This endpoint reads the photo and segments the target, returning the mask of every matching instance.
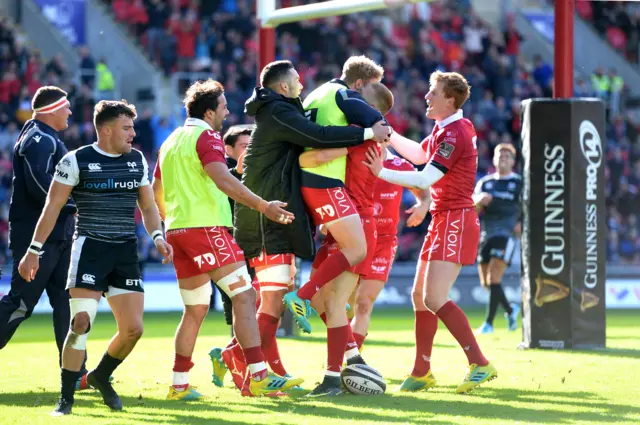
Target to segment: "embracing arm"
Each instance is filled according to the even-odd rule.
[[[309,120],[297,109],[292,105],[283,104],[275,106],[272,113],[272,118],[277,125],[276,130],[281,138],[285,141],[299,146],[313,148],[334,148],[355,146],[360,144],[365,140],[373,138],[373,130],[347,126],[321,126]]]
[[[348,154],[347,148],[335,148],[331,149],[317,149],[305,152],[299,156],[299,163],[302,168],[313,168],[329,162],[335,159],[339,158]]]

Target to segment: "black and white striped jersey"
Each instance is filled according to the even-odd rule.
[[[138,189],[149,184],[148,165],[143,154],[135,149],[126,154],[117,155],[106,153],[94,143],[70,152],[62,158],[57,167],[54,179],[63,184],[73,186],[72,195],[78,209],[78,220],[76,226],[75,238],[83,236],[98,240],[113,242],[121,242],[136,239],[135,213],[138,197]]]

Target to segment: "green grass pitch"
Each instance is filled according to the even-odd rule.
[[[465,373],[466,357],[442,325],[436,337],[432,365],[439,386],[429,392],[402,394],[392,393],[412,367],[413,358],[413,317],[409,310],[377,310],[363,354],[368,363],[378,369],[386,379],[389,388],[384,396],[368,397],[348,395],[330,399],[280,398],[243,398],[232,388],[229,375],[223,390],[211,384],[211,366],[207,354],[211,347],[225,345],[229,339],[229,330],[219,313],[209,315],[201,332],[194,356],[195,366],[190,375],[191,383],[208,397],[203,401],[187,403],[165,400],[171,380],[174,333],[180,314],[146,314],[144,335],[132,354],[115,373],[115,386],[123,400],[125,412],[112,413],[104,406],[98,393],[88,390],[78,394],[72,417],[52,418],[48,415],[56,403],[59,387],[59,372],[50,315],[35,316],[23,324],[10,344],[0,352],[0,424],[28,425],[58,423],[81,424],[234,424],[398,424],[639,424],[640,418],[640,310],[608,311],[607,350],[599,352],[517,350],[521,332],[507,333],[502,317],[496,320],[496,333],[479,339],[484,352],[497,366],[500,377],[468,395],[456,395],[453,391]],[[289,372],[306,380],[304,387],[310,389],[321,379],[325,360],[325,330],[317,317],[312,323],[315,332],[310,336],[280,340],[280,351]],[[89,338],[89,367],[95,367],[116,327],[111,314],[99,314]],[[477,327],[482,320],[482,311],[469,311],[472,326]]]

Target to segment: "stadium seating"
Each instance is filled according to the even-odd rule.
[[[282,25],[277,30],[277,57],[291,59],[296,64],[305,87],[304,95],[323,82],[339,75],[342,63],[351,53],[365,53],[385,66],[385,82],[394,92],[396,105],[387,118],[396,130],[415,140],[419,140],[430,132],[433,124],[425,118],[423,97],[428,90],[428,76],[435,69],[457,70],[466,76],[472,87],[472,97],[465,107],[465,114],[472,119],[478,131],[479,176],[494,171],[491,162],[494,147],[501,142],[519,143],[519,104],[521,99],[551,95],[550,78],[537,78],[545,74],[518,50],[520,37],[511,25],[503,33],[487,26],[473,12],[467,2],[442,0],[405,7],[386,13],[367,13]],[[132,1],[104,0],[152,60],[177,82],[176,86],[180,92],[194,79],[204,75],[216,78],[226,85],[231,113],[226,124],[249,122],[243,113],[243,104],[255,84],[257,48],[255,40],[256,24],[252,0],[191,1],[187,0],[144,0]],[[11,58],[0,61],[0,96],[9,96],[14,109],[1,111],[0,138],[6,137],[9,120],[20,124],[30,112],[16,107],[28,104],[29,97],[40,84],[55,83],[69,88],[74,106],[73,123],[63,136],[71,149],[93,140],[90,112],[94,102],[87,87],[71,83],[55,59],[45,66],[40,63],[37,53],[25,51],[19,58],[11,47]],[[626,167],[607,168],[611,227],[613,233],[619,231],[620,239],[629,238],[629,221],[636,223],[637,209],[628,214],[619,214],[615,207],[620,201],[619,187],[629,187],[624,196],[633,196],[636,203],[640,186],[640,141],[637,130],[612,114],[608,133],[609,159],[617,160],[618,150],[623,153]],[[137,144],[152,158],[162,142],[161,137],[181,120],[180,116],[160,117],[150,113],[139,118]],[[425,228],[405,229],[403,222],[402,237],[406,239],[399,253],[401,259],[416,259]],[[599,19],[598,6],[589,3],[590,8],[580,4],[578,11],[585,18]],[[612,237],[609,251],[612,261],[622,256],[619,247],[623,242]],[[640,238],[633,241],[632,258],[625,257],[625,261],[640,261]],[[583,82],[576,85],[576,92],[592,95],[595,90]],[[0,29],[0,43],[15,43],[6,30],[4,25]],[[311,3],[311,0],[282,0],[283,7]],[[11,72],[11,62],[20,72],[17,86]],[[16,87],[27,85],[28,93],[16,93]],[[625,32],[628,46],[633,37]],[[628,186],[621,185],[620,179],[628,179]],[[29,65],[18,67],[18,60]]]

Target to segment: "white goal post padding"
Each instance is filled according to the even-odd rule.
[[[258,0],[257,7],[257,14],[262,28],[274,28],[281,24],[319,18],[335,16],[367,11],[383,9],[385,8],[430,1],[432,0],[332,0],[319,3],[276,9],[276,0]]]

